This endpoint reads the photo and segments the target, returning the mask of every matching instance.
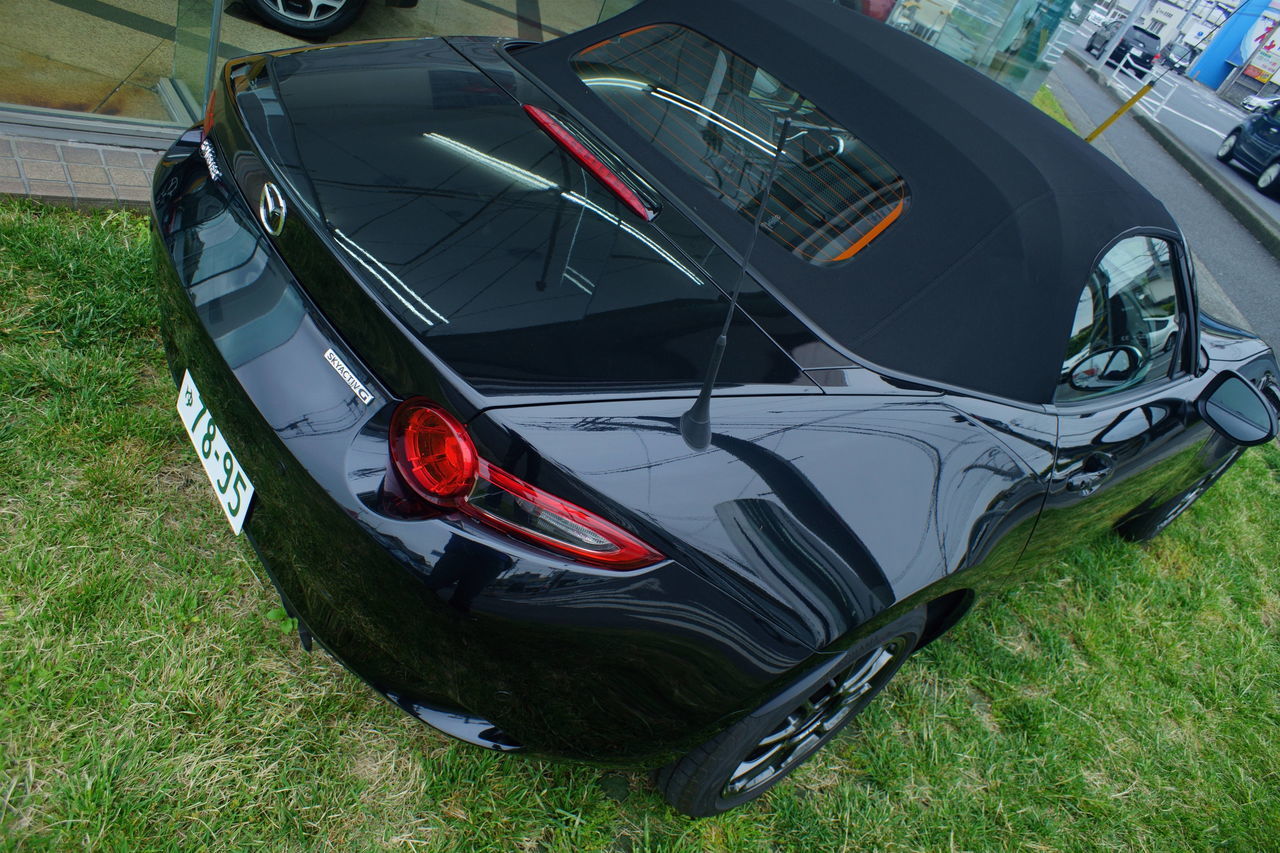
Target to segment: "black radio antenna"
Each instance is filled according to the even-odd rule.
[[[741,263],[737,280],[731,293],[730,303],[719,335],[714,344],[707,372],[697,397],[689,409],[682,414],[679,420],[681,436],[690,448],[701,451],[710,445],[710,398],[727,344],[727,335],[736,310],[741,290],[759,233],[787,139],[795,109],[794,106],[782,123],[781,132],[761,197],[760,203],[753,220],[753,231]]]

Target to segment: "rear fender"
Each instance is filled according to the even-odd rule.
[[[901,611],[949,591],[943,581],[958,573],[997,579],[1010,575],[1043,499],[1044,484],[983,427],[933,398],[831,397],[818,399],[716,398],[712,405],[712,440],[706,451],[694,451],[682,440],[677,423],[686,403],[671,400],[627,401],[490,410],[472,423],[472,432],[494,460],[523,478],[586,506],[631,530],[792,637],[817,651],[839,648]]]

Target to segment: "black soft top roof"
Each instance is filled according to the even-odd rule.
[[[827,269],[804,263],[770,240],[758,240],[750,263],[765,283],[808,323],[861,358],[891,370],[1029,402],[1050,402],[1059,377],[1076,304],[1088,273],[1103,249],[1120,234],[1135,228],[1178,230],[1162,204],[1108,159],[1018,97],[923,42],[835,4],[789,0],[738,3],[725,0],[647,0],[627,12],[578,33],[514,51],[513,59],[562,97],[581,118],[636,159],[666,190],[681,199],[704,224],[740,249],[748,244],[751,225],[637,135],[576,77],[570,58],[584,48],[647,23],[674,23],[700,32],[783,80],[876,150],[907,180],[912,202],[903,217],[848,263]]]

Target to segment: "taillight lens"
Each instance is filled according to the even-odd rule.
[[[473,444],[463,425],[447,412],[432,405],[409,401],[398,408],[393,416],[391,435],[393,458],[407,484],[422,497],[435,503],[455,500],[468,494],[474,486],[478,471],[478,457]]]
[[[390,440],[393,460],[402,479],[417,495],[437,507],[455,509],[488,526],[559,553],[587,565],[618,570],[642,568],[664,559],[661,554],[623,529],[578,506],[546,492],[479,458],[465,427],[450,414],[427,400],[410,400],[400,405],[392,417]]]
[[[565,126],[547,111],[533,105],[524,105],[524,110],[536,124],[623,203],[627,208],[646,221],[652,221],[658,212],[650,206],[607,165],[594,154]]]

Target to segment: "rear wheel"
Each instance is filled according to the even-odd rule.
[[[1264,194],[1273,198],[1280,198],[1280,159],[1273,162],[1260,173],[1256,180],[1256,187]]]
[[[782,780],[832,738],[860,712],[889,681],[917,645],[925,625],[925,608],[918,609],[863,639],[842,655],[719,735],[657,773],[656,783],[669,803],[679,811],[696,818],[721,813],[756,798]]]
[[[1238,133],[1233,131],[1232,133],[1228,134],[1220,145],[1216,153],[1216,158],[1221,162],[1228,163],[1233,159],[1238,138]]]

